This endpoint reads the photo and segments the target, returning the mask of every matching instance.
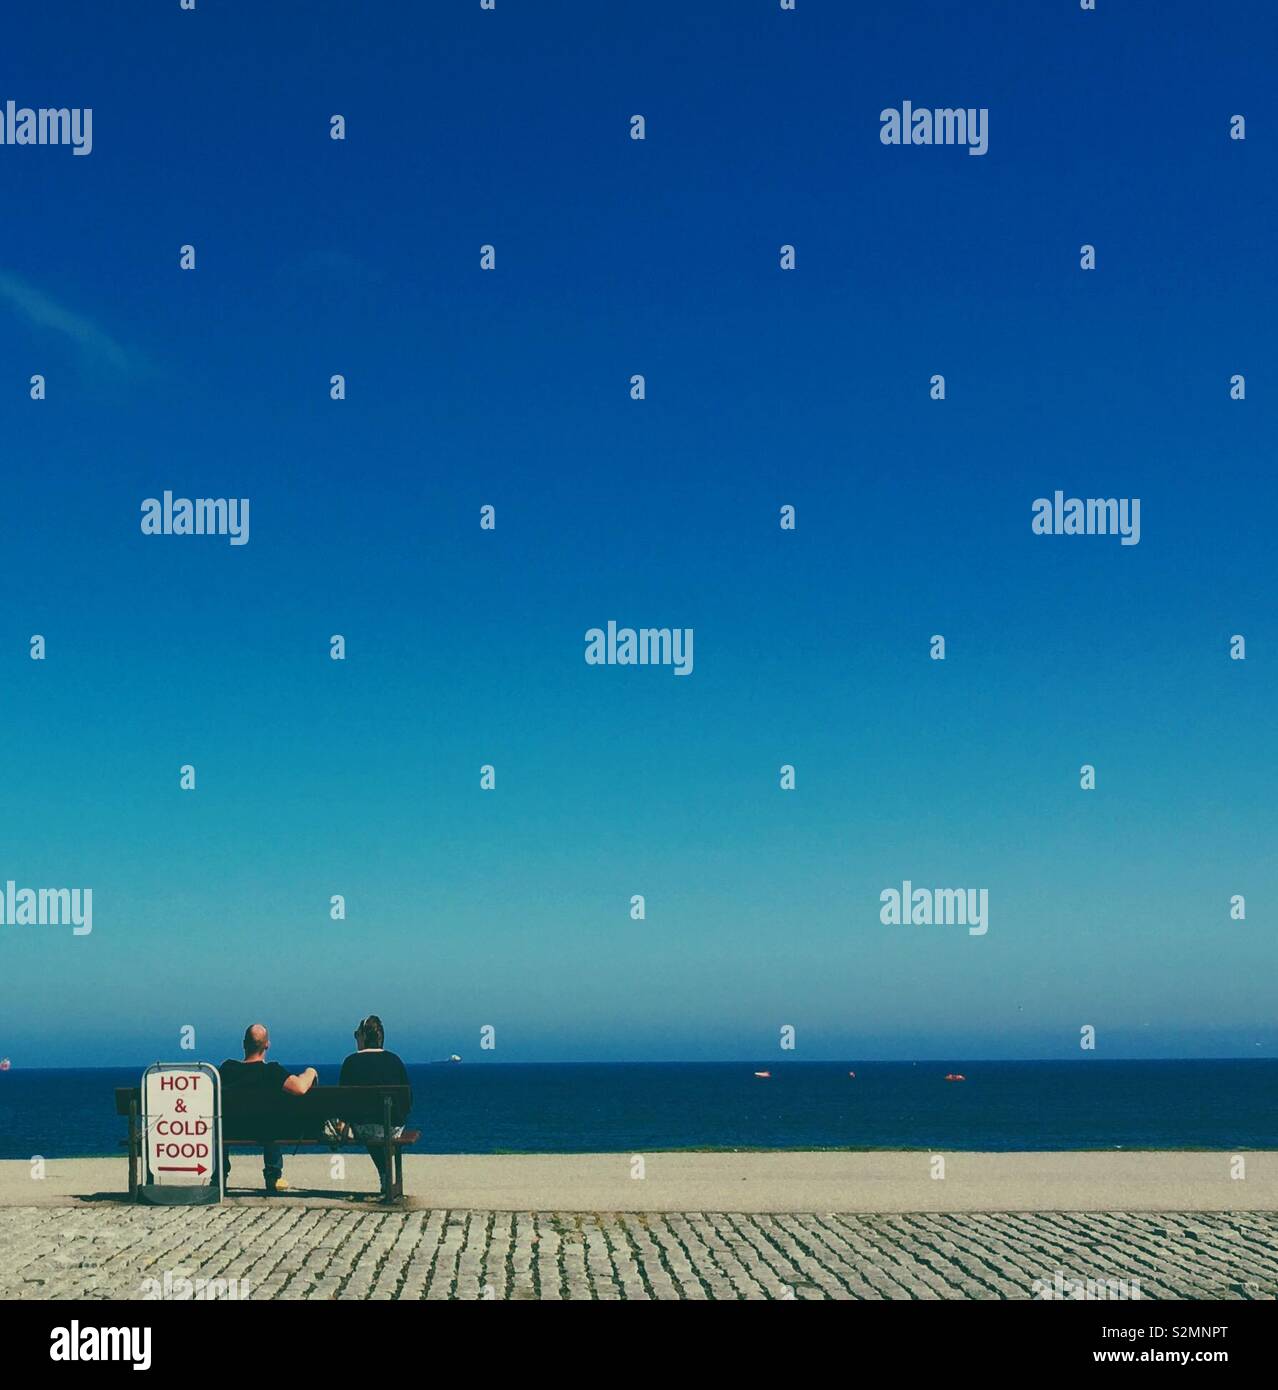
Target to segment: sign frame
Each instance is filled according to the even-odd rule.
[[[156,1062],[147,1067],[142,1075],[141,1092],[142,1105],[141,1132],[142,1181],[137,1188],[138,1201],[158,1205],[194,1205],[219,1204],[224,1200],[221,1083],[220,1072],[211,1062]],[[167,1116],[153,1114],[150,1108],[149,1078],[173,1073],[206,1077],[211,1084],[212,1112],[200,1114],[199,1119],[208,1119],[210,1126],[210,1177],[205,1182],[157,1181],[155,1169],[160,1166],[153,1162],[154,1127]]]

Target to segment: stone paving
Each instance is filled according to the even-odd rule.
[[[494,1211],[352,1209],[281,1201],[200,1209],[144,1208],[121,1205],[0,1208],[0,1298],[251,1297],[261,1299],[990,1299],[1042,1297],[1044,1285],[1059,1290],[1058,1271],[1067,1280],[1138,1281],[1141,1298],[1245,1299],[1278,1297],[1278,1213],[999,1213],[880,1215],[681,1213],[564,1214]]]

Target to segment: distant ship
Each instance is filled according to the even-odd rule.
[[[434,1065],[443,1065],[460,1063],[462,1060],[461,1056],[452,1053],[450,1056],[444,1059],[440,1059],[430,1064]]]
[[[11,1060],[7,1057],[0,1058],[0,1071],[8,1071],[11,1067]]]

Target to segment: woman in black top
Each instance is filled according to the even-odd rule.
[[[411,1107],[411,1088],[405,1065],[399,1056],[384,1048],[384,1029],[379,1016],[371,1015],[360,1021],[354,1035],[358,1050],[343,1061],[339,1082],[341,1086],[390,1085],[410,1088],[407,1104],[396,1106],[393,1115],[395,1137],[400,1134]],[[375,1123],[361,1123],[351,1126],[356,1136],[367,1144],[369,1153],[377,1168],[384,1190],[388,1180],[384,1147],[385,1137],[383,1125]]]

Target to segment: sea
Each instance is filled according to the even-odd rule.
[[[411,1124],[423,1131],[417,1152],[476,1153],[650,1152],[659,1150],[902,1149],[961,1151],[1278,1148],[1278,1059],[1172,1061],[989,1061],[562,1064],[441,1063],[408,1066],[415,1095]],[[39,1070],[15,1067],[0,1073],[0,1157],[10,1159],[116,1155],[127,1123],[114,1113],[113,1088],[138,1084],[142,1068]],[[337,1084],[339,1064],[319,1067],[321,1084]]]

